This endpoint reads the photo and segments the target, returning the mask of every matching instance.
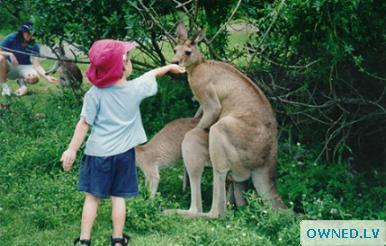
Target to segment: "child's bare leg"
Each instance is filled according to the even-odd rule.
[[[81,230],[80,240],[89,240],[91,237],[91,232],[94,221],[96,217],[98,205],[99,205],[100,199],[96,197],[89,193],[86,193],[85,201],[84,203],[82,215]]]
[[[112,237],[115,238],[122,238],[123,236],[123,232],[126,216],[125,200],[121,197],[117,197],[111,196],[112,206],[112,214],[113,228],[113,232]]]

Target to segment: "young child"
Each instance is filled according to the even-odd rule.
[[[173,64],[154,69],[131,81],[127,81],[126,77],[132,73],[132,67],[129,52],[135,47],[135,43],[117,41],[113,40],[99,40],[94,43],[89,51],[90,65],[86,73],[89,80],[94,86],[86,93],[80,119],[76,126],[74,134],[67,150],[63,154],[61,158],[65,172],[70,170],[76,158],[76,154],[84,139],[91,125],[91,133],[86,143],[85,154],[81,162],[78,190],[86,193],[82,216],[80,237],[73,244],[91,245],[91,231],[96,215],[98,205],[101,199],[110,197],[112,204],[112,213],[113,231],[111,241],[113,245],[127,245],[129,237],[123,233],[126,215],[125,198],[137,195],[138,191],[134,146],[146,142],[147,138],[142,123],[139,105],[144,98],[154,95],[157,91],[157,85],[155,77],[163,75],[168,72],[177,73],[185,73],[185,68]]]

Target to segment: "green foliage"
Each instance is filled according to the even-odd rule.
[[[162,208],[169,207],[164,205],[162,200],[158,195],[155,199],[151,199],[145,196],[142,196],[137,199],[135,199],[128,204],[127,214],[126,221],[127,225],[130,225],[130,230],[135,231],[139,233],[150,232],[156,231],[161,233],[169,231],[172,227],[171,226],[171,221],[166,217],[162,215]]]
[[[262,80],[268,94],[276,99],[276,108],[280,112],[279,119],[288,131],[292,131],[298,141],[316,144],[322,143],[324,157],[329,161],[351,157],[357,169],[373,166],[384,167],[383,147],[377,144],[385,141],[384,137],[386,133],[384,128],[386,97],[384,93],[386,76],[384,67],[385,57],[386,18],[384,16],[386,9],[386,2],[377,0],[365,1],[309,0],[305,1],[292,0],[288,1],[243,1],[243,9],[239,17],[259,28],[258,32],[252,33],[248,42],[248,47],[254,50],[254,55],[247,54],[249,61],[247,68],[256,79]]]
[[[12,21],[12,18],[8,11],[2,8],[0,8],[0,23],[2,23],[2,29],[11,29],[12,23],[11,25]]]
[[[292,59],[297,59],[300,63],[305,60],[321,58],[330,65],[334,66],[344,61],[351,60],[353,54],[373,54],[381,51],[383,41],[385,18],[381,17],[384,9],[386,6],[382,1],[345,1],[325,0],[295,1],[287,1],[281,10],[278,21],[275,23],[273,31],[267,38],[267,42],[263,43],[262,49],[266,49],[270,56],[277,55],[277,58],[286,62]],[[249,14],[256,14],[256,16],[250,16],[252,20],[256,21],[255,25],[265,31],[272,22],[272,18],[279,3],[270,4],[267,2],[257,3],[247,2]],[[324,76],[323,72],[315,75],[320,76]],[[255,4],[255,8],[250,6]],[[327,65],[323,64],[318,67]]]
[[[46,0],[34,1],[33,6],[33,13],[37,27],[37,35],[41,37],[47,44],[52,44],[58,39],[62,39],[79,44],[84,51],[88,51],[93,41],[103,38],[111,38],[122,39],[126,36],[125,29],[125,22],[123,18],[125,14],[125,8],[128,3],[122,5],[122,1],[94,1],[90,0],[84,1],[68,1]]]
[[[16,28],[20,25],[22,21],[27,20],[30,18],[30,14],[31,2],[30,0],[9,0],[5,1],[1,1],[0,6],[0,15],[1,31],[6,30],[10,30],[15,31]]]
[[[368,212],[365,208],[369,206],[380,212],[375,218],[380,218],[384,215],[385,205],[382,201],[385,195],[386,189],[379,189],[375,187],[381,187],[385,185],[385,173],[380,173],[375,171],[370,174],[353,174],[347,171],[348,167],[344,164],[327,165],[314,162],[314,153],[305,150],[303,146],[292,146],[292,154],[287,150],[280,152],[280,163],[287,163],[279,168],[278,180],[279,192],[284,195],[285,200],[290,200],[295,211],[306,214],[309,218],[314,219],[321,218],[334,220],[347,219],[374,219],[374,214]],[[302,180],[302,182],[291,182],[295,180]],[[302,153],[300,156],[296,153]],[[377,192],[368,192],[373,191],[377,190]]]
[[[243,1],[236,17],[257,26],[260,31],[237,38],[235,47],[241,50],[230,50],[227,30],[214,39],[215,51],[223,57],[239,56],[240,63],[261,86],[274,100],[274,107],[278,113],[281,133],[278,167],[277,188],[289,209],[275,212],[252,189],[246,193],[247,206],[233,210],[230,206],[225,218],[217,220],[191,219],[161,215],[164,208],[189,208],[190,191],[182,192],[182,162],[176,163],[175,167],[162,171],[159,192],[154,200],[149,199],[144,183],[143,176],[139,174],[141,196],[128,200],[126,230],[132,235],[134,245],[299,245],[299,222],[304,219],[384,219],[386,208],[384,201],[386,180],[385,173],[374,170],[359,174],[352,170],[352,166],[343,159],[332,164],[324,164],[319,157],[320,146],[313,147],[327,137],[333,136],[326,150],[342,157],[351,154],[357,158],[360,149],[374,148],[362,166],[366,168],[371,164],[373,156],[379,156],[384,130],[384,98],[379,96],[385,85],[376,76],[386,77],[383,68],[385,53],[385,5],[382,1],[292,0],[282,4],[278,1]],[[80,107],[70,91],[47,90],[44,82],[31,87],[31,95],[21,98],[2,98],[11,103],[10,110],[0,110],[0,236],[2,245],[70,245],[73,238],[78,236],[83,197],[77,190],[78,159],[71,173],[63,173],[59,159],[73,133],[74,127],[79,118]],[[145,48],[156,43],[162,46],[167,39],[160,27],[145,20],[135,7],[143,9],[139,1],[75,1],[39,0],[25,3],[31,5],[28,9],[36,21],[39,37],[48,44],[61,39],[77,43],[85,52],[94,40],[102,38],[135,39],[145,45],[138,56],[149,66],[161,64],[162,60],[155,50],[148,52]],[[165,78],[160,80],[159,93],[143,102],[141,106],[142,117],[148,136],[152,136],[166,124],[176,118],[193,116],[198,106],[185,82]],[[238,1],[200,1],[194,20],[205,29],[209,40],[224,23]],[[174,11],[174,1],[142,1],[155,12],[162,27],[173,34],[175,22],[182,19],[192,28],[195,24],[180,11]],[[109,202],[102,202],[93,232],[93,245],[108,245],[111,230]],[[205,169],[202,183],[204,210],[208,211],[211,204],[212,182],[211,169]],[[0,21],[9,18],[0,4]],[[303,104],[287,104],[279,99],[298,101]],[[306,104],[326,105],[330,107],[302,107]],[[249,49],[239,48],[241,38]],[[375,104],[365,104],[372,100],[377,100]],[[321,117],[320,121],[309,121],[316,118]],[[294,145],[298,141],[303,143]]]
[[[37,28],[37,35],[47,44],[52,45],[56,42],[64,40],[72,43],[76,43],[85,53],[95,40],[107,38],[135,40],[138,44],[144,59],[138,58],[136,65],[142,67],[155,66],[166,63],[165,55],[161,51],[166,43],[173,44],[175,26],[177,22],[182,20],[186,21],[191,29],[205,28],[209,40],[224,23],[229,15],[236,1],[198,1],[196,6],[193,2],[189,5],[176,9],[177,4],[173,1],[116,1],[98,1],[94,0],[78,1],[39,0],[32,3],[31,14],[35,20]],[[217,53],[222,56],[226,55],[225,48],[228,42],[228,34],[226,30],[221,32],[213,42],[211,54]],[[187,11],[191,17],[185,16]]]

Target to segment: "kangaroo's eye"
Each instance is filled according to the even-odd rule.
[[[174,50],[174,53],[178,52],[177,51],[176,47]]]
[[[185,54],[188,56],[190,56],[192,52],[190,51],[185,51]]]

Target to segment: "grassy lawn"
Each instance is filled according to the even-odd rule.
[[[4,30],[0,30],[0,40],[1,40],[7,35],[11,32],[13,31]]]
[[[139,173],[141,196],[127,200],[127,221],[125,229],[132,237],[132,245],[299,245],[299,223],[303,219],[385,219],[386,176],[382,173],[352,174],[347,171],[347,166],[341,162],[331,165],[314,162],[318,152],[301,144],[291,146],[281,139],[279,157],[277,187],[289,209],[276,212],[272,211],[252,190],[247,193],[248,205],[238,209],[228,208],[228,213],[224,218],[217,220],[195,219],[186,219],[175,216],[164,216],[161,211],[166,208],[188,208],[190,201],[190,191],[183,192],[180,177],[182,173],[182,163],[161,172],[160,192],[154,200],[149,199],[144,185],[143,176]],[[20,98],[13,96],[7,99],[11,102],[11,109],[0,112],[0,240],[2,246],[27,245],[71,245],[73,239],[79,235],[83,194],[77,192],[77,179],[79,168],[79,161],[75,162],[74,169],[69,173],[63,173],[59,159],[69,142],[80,113],[81,108],[69,90],[64,90],[41,79],[38,84],[29,87],[29,95]],[[167,123],[176,118],[192,116],[197,108],[197,104],[191,101],[191,95],[188,84],[165,77],[159,80],[159,92],[156,96],[146,99],[141,106],[143,123],[150,138]],[[111,205],[107,200],[100,205],[97,219],[93,231],[93,245],[108,245],[111,231],[110,215]],[[205,171],[202,183],[204,208],[207,212],[211,203],[211,169]],[[53,65],[52,61],[45,60],[41,62],[46,69]],[[16,89],[16,82],[10,81],[11,88]],[[90,84],[84,83],[84,89],[89,88]],[[236,42],[244,37],[235,37]],[[82,65],[83,72],[88,65]]]

